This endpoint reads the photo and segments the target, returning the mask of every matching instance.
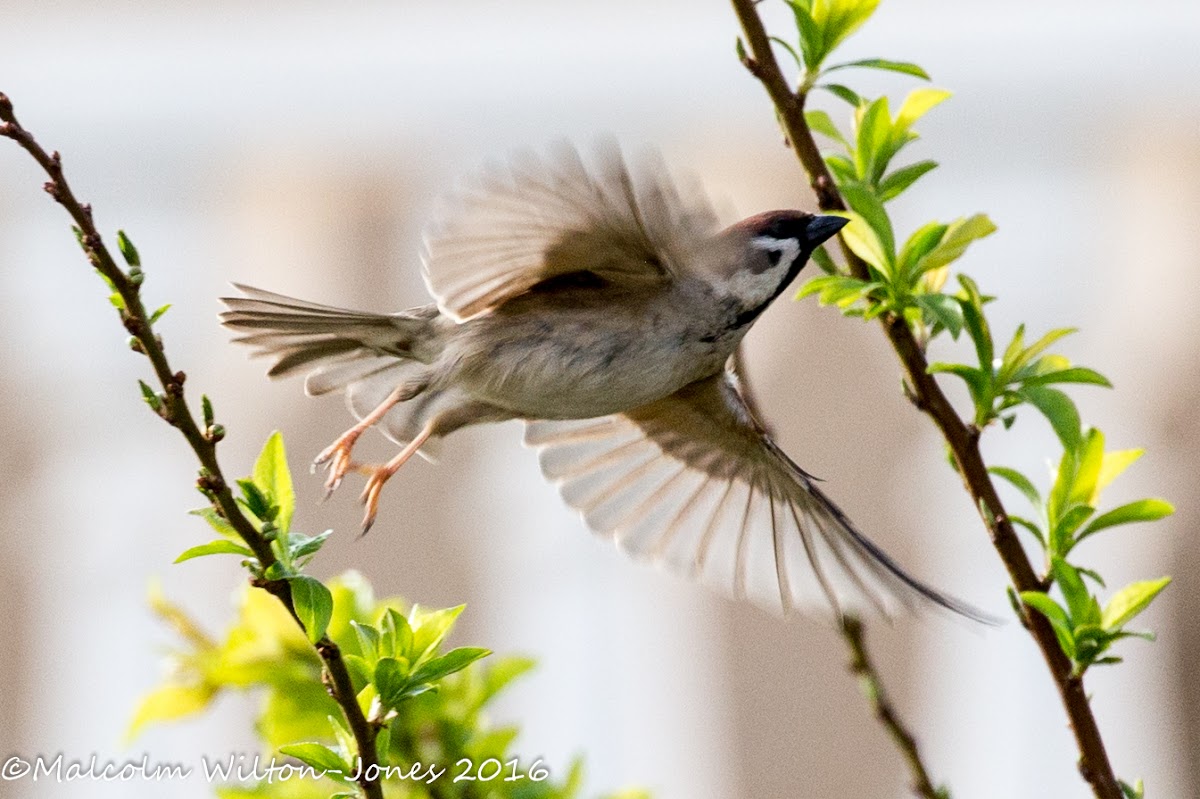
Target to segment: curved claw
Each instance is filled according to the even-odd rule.
[[[325,495],[326,499],[339,487],[347,473],[356,467],[352,459],[352,450],[361,432],[356,429],[351,429],[342,435],[316,457],[312,463],[313,472],[319,466],[324,466],[328,471],[328,476],[325,482]]]
[[[384,485],[394,472],[386,466],[377,467],[371,471],[366,485],[360,497],[360,501],[366,506],[360,536],[365,536],[374,524],[377,513],[380,494]]]
[[[433,423],[429,422],[413,440],[407,443],[399,453],[386,464],[379,466],[357,466],[347,460],[345,471],[354,468],[368,476],[368,480],[359,500],[366,506],[361,535],[365,535],[373,525],[376,518],[380,494],[384,485],[399,469],[429,438],[433,430]]]

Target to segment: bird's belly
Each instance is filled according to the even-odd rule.
[[[540,326],[533,329],[512,329],[504,336],[487,336],[487,345],[472,347],[460,357],[456,381],[476,398],[527,418],[558,419],[589,418],[625,411],[665,397],[692,382],[721,370],[727,356],[709,344],[683,336],[665,337],[637,329],[597,332],[594,327],[575,329],[570,325]]]

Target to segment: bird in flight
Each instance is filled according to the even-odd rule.
[[[613,539],[620,549],[778,611],[820,608],[840,614],[930,603],[973,617],[977,612],[913,578],[862,533],[758,424],[726,366],[739,343],[767,306],[789,286],[815,249],[839,231],[846,219],[785,209],[757,214],[723,229],[702,193],[673,180],[657,158],[631,166],[615,144],[605,143],[590,164],[567,144],[546,155],[523,154],[484,173],[454,196],[442,223],[426,236],[423,276],[435,303],[393,314],[345,310],[239,285],[242,296],[225,298],[224,324],[242,333],[236,340],[273,359],[270,377],[304,373],[308,395],[343,392],[357,421],[314,460],[328,469],[327,490],[334,491],[351,470],[366,474],[364,533],[376,520],[382,487],[411,456],[466,425],[518,419],[526,423],[526,442],[539,450],[541,470],[594,530]],[[374,426],[402,447],[386,465],[359,465],[351,455],[358,437]]]

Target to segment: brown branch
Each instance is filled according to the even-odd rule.
[[[964,484],[984,522],[993,543],[1017,591],[1039,591],[1045,588],[1026,555],[987,471],[978,445],[979,430],[961,419],[929,371],[923,351],[903,319],[885,313],[880,320],[904,369],[915,405],[930,416],[951,449]],[[742,63],[763,85],[777,109],[786,134],[817,195],[818,205],[824,210],[845,210],[845,205],[821,156],[803,114],[806,95],[792,92],[776,60],[753,0],[731,0],[751,50]],[[1078,768],[1098,799],[1123,799],[1123,794],[1115,776],[1080,677],[1073,675],[1070,661],[1062,651],[1047,619],[1023,606],[1023,625],[1030,631],[1050,671],[1073,730],[1080,756]],[[867,265],[847,248],[843,239],[842,246],[851,274],[862,279],[868,277]]]
[[[850,671],[859,678],[865,695],[872,706],[876,718],[889,734],[906,761],[912,778],[911,787],[913,794],[924,799],[945,799],[950,794],[944,789],[940,790],[934,786],[922,759],[916,739],[900,718],[886,693],[868,653],[864,638],[864,628],[861,620],[852,616],[843,616],[840,632],[850,648],[851,656],[849,665]]]
[[[121,321],[134,340],[130,346],[147,357],[163,390],[159,415],[183,435],[201,465],[197,483],[218,513],[231,525],[257,558],[262,575],[278,561],[268,541],[240,510],[219,465],[215,449],[224,434],[217,427],[201,430],[187,403],[184,390],[185,373],[174,371],[168,362],[161,338],[154,333],[139,291],[142,281],[140,269],[125,272],[115,261],[95,225],[91,206],[78,201],[64,176],[59,152],[48,153],[16,119],[10,99],[0,92],[0,136],[15,140],[42,168],[50,178],[43,188],[70,214],[80,234],[81,243],[91,265],[106,278],[122,299]],[[383,799],[378,777],[366,778],[367,768],[378,763],[375,747],[375,733],[360,708],[338,646],[326,636],[314,646],[323,663],[330,694],[341,707],[358,745],[364,776],[358,781],[367,799]],[[253,583],[275,595],[303,628],[295,610],[287,580],[254,579]]]
[[[865,639],[865,627],[860,618],[850,614],[842,614],[838,620],[838,630],[849,650],[849,669],[858,679],[877,719],[891,737],[907,763],[912,779],[911,786],[913,793],[922,799],[948,799],[948,790],[935,788],[920,754],[916,740],[888,698],[882,680],[869,655]],[[744,341],[735,354],[731,362],[739,393],[749,412],[754,424],[764,431],[768,430],[749,382],[745,367],[745,344]]]

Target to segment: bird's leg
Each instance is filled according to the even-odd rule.
[[[355,467],[351,460],[353,446],[362,433],[382,419],[390,409],[409,396],[404,385],[398,387],[377,407],[351,428],[345,432],[315,458],[312,465],[313,469],[324,464],[328,464],[329,474],[325,484],[327,498],[340,485],[346,473]]]
[[[383,486],[399,469],[428,439],[434,431],[435,422],[431,420],[421,430],[413,440],[406,444],[398,454],[382,466],[357,466],[358,470],[368,476],[368,480],[360,499],[366,506],[363,522],[362,534],[366,534],[373,524],[375,519],[381,490]]]

